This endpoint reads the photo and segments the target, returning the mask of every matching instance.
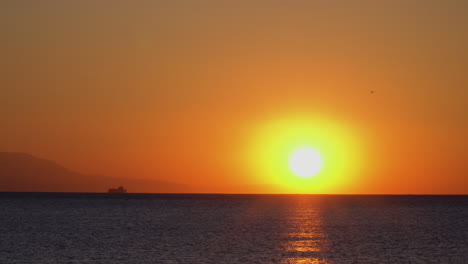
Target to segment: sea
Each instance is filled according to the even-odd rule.
[[[136,194],[58,193],[0,193],[0,263],[200,263],[283,263],[287,264],[358,263],[468,263],[468,196],[330,195],[244,195],[200,194]]]

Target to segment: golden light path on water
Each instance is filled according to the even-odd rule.
[[[329,263],[321,256],[328,251],[327,244],[327,237],[322,226],[322,220],[320,211],[318,208],[310,206],[306,199],[298,198],[297,204],[293,207],[288,221],[286,232],[286,242],[283,249],[288,252],[289,257],[283,259],[281,263],[288,264],[322,264]]]

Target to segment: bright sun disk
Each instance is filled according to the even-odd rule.
[[[323,163],[322,159],[319,153],[311,148],[305,147],[300,147],[302,148],[295,149],[290,156],[289,162],[289,166],[293,173],[300,177],[304,177],[304,178],[313,176],[317,174],[321,170]]]

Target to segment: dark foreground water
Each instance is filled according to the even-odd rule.
[[[0,193],[0,263],[236,263],[468,263],[468,196],[324,196],[278,195],[162,195],[140,194],[115,195],[105,194],[22,194]]]

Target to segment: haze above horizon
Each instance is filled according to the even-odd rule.
[[[454,0],[378,1],[262,1],[114,1],[110,3],[91,1],[26,0],[0,2],[0,55],[2,59],[0,66],[0,151],[30,153],[35,156],[55,161],[66,168],[88,175],[103,175],[134,180],[171,182],[206,186],[199,192],[249,192],[248,186],[263,186],[260,191],[279,193],[468,194],[468,115],[466,105],[468,101],[468,2]],[[292,156],[300,162],[290,167],[291,156],[299,149],[309,149],[313,156]],[[44,177],[44,184],[51,186],[55,179]],[[7,171],[8,163],[3,163],[2,171]],[[89,183],[98,181],[86,177]]]

